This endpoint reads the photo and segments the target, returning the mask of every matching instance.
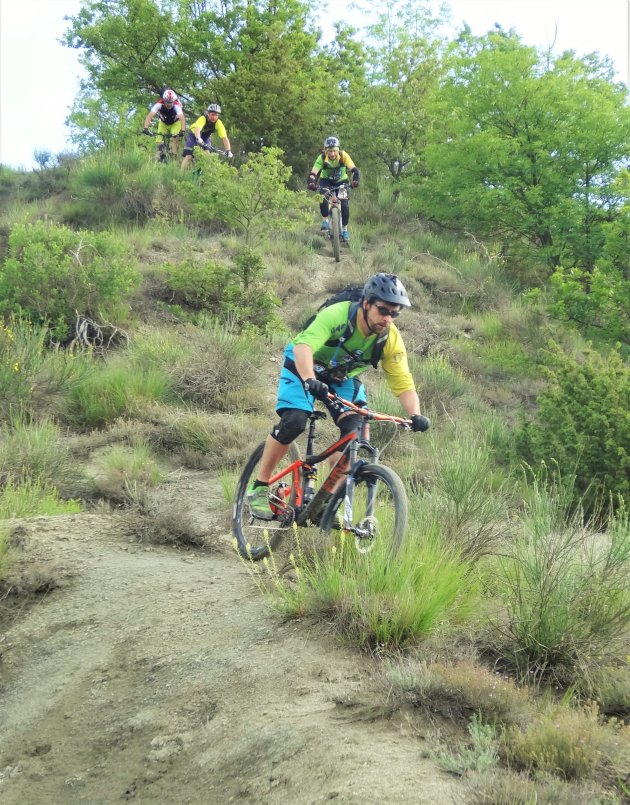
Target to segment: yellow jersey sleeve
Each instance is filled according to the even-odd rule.
[[[394,324],[391,324],[388,337],[383,351],[383,355],[380,364],[385,374],[386,380],[392,392],[397,396],[406,391],[415,390],[415,384],[409,368],[406,349],[400,333]]]

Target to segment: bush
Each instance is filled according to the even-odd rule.
[[[630,520],[623,506],[610,519],[605,530],[585,521],[579,512],[571,512],[572,489],[557,483],[550,488],[536,479],[525,512],[521,515],[519,532],[499,564],[493,578],[493,590],[498,590],[506,606],[506,613],[488,646],[489,651],[498,651],[521,680],[533,684],[547,682],[563,686],[573,685],[590,695],[599,683],[591,679],[592,671],[606,665],[623,665],[629,652],[630,604]]]
[[[138,151],[110,149],[94,155],[86,160],[72,177],[71,190],[73,202],[65,211],[65,220],[83,226],[99,228],[112,223],[126,224],[133,223],[143,223],[154,217],[175,221],[181,218],[183,210],[175,185],[181,179],[178,166],[157,165],[150,157]]]
[[[211,310],[215,313],[239,322],[252,324],[262,330],[275,319],[275,308],[277,301],[262,278],[264,266],[260,255],[246,247],[238,253],[232,266],[210,261],[202,265],[189,260],[179,264],[167,266],[167,286],[173,293],[172,300],[177,304],[184,305],[195,310]]]
[[[281,149],[264,147],[261,152],[247,154],[247,161],[238,168],[226,164],[217,159],[201,158],[200,163],[200,174],[197,181],[183,181],[180,188],[185,195],[195,217],[201,223],[224,222],[242,234],[247,245],[259,242],[267,235],[279,229],[291,229],[299,218],[297,210],[304,201],[303,195],[290,191],[286,185],[292,171],[281,162]]]
[[[41,222],[30,224],[17,224],[12,230],[9,237],[7,258],[0,269],[0,312],[15,312],[30,318],[33,322],[47,324],[55,338],[64,341],[68,338],[78,314],[97,317],[115,309],[140,282],[140,275],[133,265],[131,254],[122,241],[106,233],[75,232],[65,227]]]
[[[589,349],[581,360],[565,354],[558,345],[552,343],[548,349],[546,372],[549,384],[538,398],[538,410],[533,419],[522,424],[516,436],[516,444],[519,455],[531,465],[555,463],[563,476],[568,477],[575,473],[575,499],[588,495],[591,506],[598,494],[628,497],[630,493],[630,368],[625,364],[617,351],[612,350],[606,359]]]

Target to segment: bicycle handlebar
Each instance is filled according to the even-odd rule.
[[[221,155],[226,156],[228,152],[224,150],[216,148],[216,147],[210,144],[205,144],[201,146],[200,146],[203,150],[220,154]]]
[[[319,184],[317,186],[317,190],[320,194],[324,195],[328,194],[331,195],[337,192],[342,188],[350,190],[352,185],[345,181],[344,181],[339,184],[332,187],[326,187]]]
[[[185,131],[181,131],[175,134],[165,133],[161,134],[161,135],[149,130],[140,132],[145,135],[152,137],[161,136],[165,138],[174,138],[172,139],[179,138],[185,136],[186,132]]]
[[[350,401],[347,400],[332,392],[327,396],[330,401],[349,409],[373,421],[380,422],[392,422],[401,428],[409,430],[412,426],[411,419],[377,412],[361,407]]]

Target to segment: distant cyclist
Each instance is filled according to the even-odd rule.
[[[202,147],[209,144],[212,136],[215,132],[221,138],[228,159],[232,159],[233,155],[231,149],[231,145],[224,124],[219,118],[221,111],[220,105],[216,103],[211,103],[191,127],[186,139],[183,153],[182,170],[188,169],[192,161],[194,148],[198,146]]]
[[[380,273],[368,278],[359,302],[345,301],[323,308],[312,321],[285,349],[275,409],[281,419],[266,440],[257,478],[247,490],[247,499],[252,515],[262,520],[274,518],[268,499],[269,479],[291,444],[304,430],[316,399],[323,401],[343,436],[360,428],[360,415],[331,405],[327,394],[331,391],[359,406],[367,405],[366,390],[358,375],[371,365],[374,351],[378,349],[378,357],[390,389],[398,398],[404,410],[411,419],[413,431],[427,431],[430,421],[420,413],[420,403],[409,367],[404,342],[393,320],[398,317],[403,309],[411,306],[406,290],[398,277],[392,274]],[[340,454],[334,454],[330,460],[336,461]]]
[[[354,188],[359,186],[360,174],[349,154],[341,149],[339,139],[331,135],[324,141],[324,149],[315,161],[307,180],[307,186],[309,190],[316,191],[319,185],[325,188],[335,188],[344,183],[349,183]],[[348,226],[349,218],[349,199],[341,199],[342,236],[345,241],[349,240]],[[329,214],[329,204],[325,197],[320,204],[320,211],[322,216],[321,231],[328,231],[330,227],[328,218]]]
[[[150,134],[149,127],[154,117],[158,115],[159,119],[157,133],[157,156],[159,161],[165,161],[166,157],[163,146],[163,135],[171,134],[171,152],[173,156],[177,156],[179,139],[184,133],[186,129],[185,116],[180,102],[175,92],[167,88],[162,95],[152,106],[144,121],[143,134]]]

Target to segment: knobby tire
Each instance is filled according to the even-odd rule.
[[[381,500],[380,507],[377,499],[377,511],[371,513],[376,517],[376,530],[375,539],[386,538],[391,541],[391,549],[394,554],[400,547],[405,535],[408,517],[408,503],[404,484],[397,474],[388,467],[377,464],[366,464],[359,469],[355,483],[352,524],[354,527],[369,515],[366,508],[361,508],[366,495],[367,488],[371,485],[382,486],[382,491],[387,493],[390,499]],[[321,531],[328,532],[337,527],[337,511],[343,516],[346,485],[345,482],[334,494],[324,511],[320,524]]]
[[[338,207],[334,206],[331,209],[331,228],[332,234],[333,254],[336,262],[340,262],[341,225],[340,211]]]
[[[262,456],[265,443],[263,442],[254,450],[241,474],[237,487],[232,516],[233,534],[236,539],[239,554],[246,559],[257,561],[269,556],[271,550],[276,548],[288,529],[274,527],[274,521],[255,520],[256,528],[250,525],[250,513],[246,498],[246,492],[249,484],[255,480]],[[292,443],[286,456],[278,466],[276,472],[287,466],[300,458],[299,451],[296,445]],[[290,507],[295,505],[296,490],[292,488],[286,501]],[[281,480],[292,485],[292,476],[288,475]],[[300,472],[300,484],[302,478]]]

